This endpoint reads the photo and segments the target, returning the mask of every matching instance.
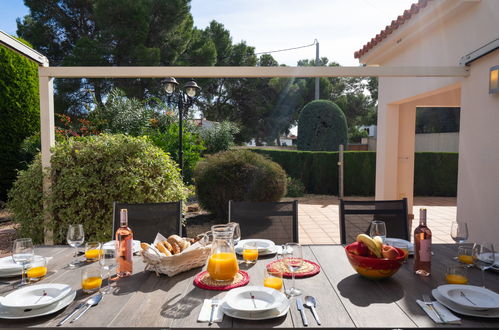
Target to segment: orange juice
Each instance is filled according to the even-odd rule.
[[[446,282],[449,284],[467,284],[468,282],[468,281],[467,277],[463,275],[453,274],[447,274],[446,277]]]
[[[223,252],[211,255],[208,262],[207,270],[211,278],[215,280],[223,281],[232,280],[236,274],[239,270],[239,269],[236,257],[234,253]]]
[[[34,267],[29,269],[26,273],[28,278],[33,279],[42,277],[46,275],[47,271],[47,267],[45,266],[37,266],[39,267]]]
[[[282,288],[283,282],[281,278],[273,277],[269,277],[264,279],[264,286],[267,287],[272,288],[277,290],[281,290]]]
[[[85,251],[85,256],[87,260],[95,260],[99,259],[102,252],[100,249],[92,249]]]
[[[470,255],[459,255],[458,258],[459,261],[465,264],[473,264],[473,257]]]
[[[243,259],[246,261],[254,261],[258,259],[258,249],[246,249],[244,250],[243,251]]]
[[[100,288],[102,283],[102,278],[100,277],[89,277],[82,280],[82,289],[88,291]]]

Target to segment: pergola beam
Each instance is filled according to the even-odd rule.
[[[256,67],[241,66],[237,67],[209,66],[192,67],[169,66],[165,67],[39,67],[39,77],[68,78],[161,78],[173,76],[177,78],[263,78],[282,77],[286,78],[299,77],[365,77],[369,76],[388,77],[464,77],[469,75],[468,68],[459,66],[453,67],[381,67],[377,66],[341,67]]]

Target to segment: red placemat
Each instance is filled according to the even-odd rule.
[[[295,274],[295,278],[302,278],[314,276],[320,272],[320,266],[314,262],[304,259],[302,265],[299,270]],[[282,260],[275,260],[267,265],[267,269],[273,270],[277,270],[283,273],[283,277],[288,278],[292,278],[292,273],[290,273],[285,265]]]
[[[247,272],[239,270],[232,281],[216,281],[211,278],[207,271],[204,271],[196,275],[194,279],[194,284],[202,289],[224,291],[232,289],[238,287],[243,286],[249,283],[249,276]]]

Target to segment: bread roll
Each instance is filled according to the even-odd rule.
[[[141,242],[140,245],[142,249],[143,250],[145,251],[149,249],[150,247],[150,245],[146,243]]]
[[[162,241],[164,242],[161,242],[170,253],[173,253],[174,251],[174,250],[171,244],[167,241]]]
[[[183,241],[183,239],[177,235],[172,235],[168,237],[167,241],[172,245],[174,252],[174,254],[180,253],[183,249],[181,248],[184,246]]]
[[[161,243],[163,242],[160,242],[156,244],[156,247],[159,251],[167,256],[171,256],[173,254],[164,246],[165,245]]]

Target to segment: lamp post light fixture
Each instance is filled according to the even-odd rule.
[[[169,107],[176,105],[178,109],[179,121],[179,137],[178,141],[179,143],[178,158],[181,175],[183,178],[183,125],[184,113],[187,113],[189,108],[194,104],[194,101],[198,93],[201,89],[194,80],[191,80],[184,85],[184,89],[179,91],[175,92],[175,90],[178,85],[178,83],[174,77],[169,77],[164,79],[164,88],[167,94],[167,103]]]
[[[489,94],[498,93],[499,93],[499,65],[491,68],[490,67],[489,78]]]

